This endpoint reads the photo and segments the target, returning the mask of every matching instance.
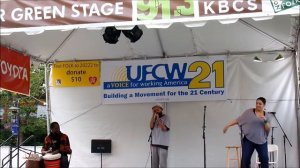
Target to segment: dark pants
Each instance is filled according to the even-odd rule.
[[[267,142],[263,144],[256,144],[250,141],[245,137],[243,139],[242,149],[242,153],[241,168],[250,168],[251,161],[251,157],[254,151],[255,148],[257,152],[261,163],[261,168],[268,168],[268,149]]]
[[[69,168],[69,164],[68,157],[67,155],[62,155],[61,158],[61,168]]]

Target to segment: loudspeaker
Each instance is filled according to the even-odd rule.
[[[91,140],[91,153],[111,153],[111,140],[109,139],[95,139]]]

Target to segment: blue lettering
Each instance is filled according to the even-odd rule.
[[[173,64],[171,72],[170,71],[168,65],[166,68],[167,78],[170,79],[174,79],[175,71],[177,71],[178,78],[180,79],[184,79],[187,66],[187,63],[184,63],[183,66],[182,71],[180,71],[180,68],[178,63],[174,63],[176,64]]]
[[[169,68],[168,64],[157,64],[153,66],[154,65],[138,65],[136,71],[136,75],[131,74],[135,71],[132,70],[132,66],[126,66],[127,76],[128,80],[133,82],[146,81],[151,79],[151,77],[157,80],[175,79],[175,77],[181,80],[185,79],[185,75],[187,68],[187,63],[184,63],[182,68],[181,69],[179,63],[174,63],[171,68],[170,66]]]
[[[163,68],[164,66],[166,70],[167,64],[158,64],[154,66],[152,72],[153,77],[158,80],[164,80],[165,78],[166,77],[161,77],[157,76],[157,69],[162,66]]]
[[[136,78],[134,78],[130,75],[132,75],[131,71],[131,67],[133,66],[126,66],[127,76],[128,80],[131,81],[139,81],[141,78],[141,66],[137,66],[137,72],[136,70],[137,75],[136,73]]]
[[[143,73],[142,77],[142,81],[146,81],[147,77],[148,74],[152,74],[152,73],[151,69],[150,71],[147,71],[147,68],[152,67],[152,65],[144,65],[142,68],[142,75]]]

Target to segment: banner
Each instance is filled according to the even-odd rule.
[[[208,56],[206,57],[190,57],[166,59],[128,61],[114,61],[102,62],[102,84],[103,88],[102,99],[103,104],[131,103],[152,102],[167,102],[190,101],[213,100],[225,100],[227,92],[226,87],[227,61],[226,56]]]
[[[98,28],[112,26],[123,27],[143,24],[147,25],[166,24],[177,22],[187,23],[204,22],[211,20],[227,20],[254,17],[252,18],[270,17],[277,15],[299,15],[299,10],[300,0],[125,0],[37,0],[33,1],[27,0],[10,0],[8,1],[1,1],[0,16],[1,33],[8,33],[22,31],[30,31],[27,29],[31,27],[31,31],[80,28]]]
[[[270,0],[271,2],[275,13],[277,13],[288,9],[291,8],[298,6],[298,10],[300,10],[299,6],[300,4],[300,0]]]
[[[132,9],[132,5],[131,1],[111,0],[53,0],[33,0],[35,1],[27,0],[12,0],[8,1],[1,1],[0,17],[1,23],[1,28],[15,28],[26,27],[49,26],[53,26],[75,24],[98,23],[112,22],[121,21],[131,21]]]
[[[72,87],[93,86],[99,86],[100,84],[100,62],[98,61],[74,61],[70,62],[57,62],[52,65],[51,74],[51,86],[56,87]]]
[[[0,88],[26,95],[30,95],[30,57],[21,54],[15,51],[9,49],[5,47],[1,46],[0,61]]]

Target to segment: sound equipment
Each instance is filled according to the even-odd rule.
[[[91,141],[91,153],[111,153],[111,139],[94,139],[92,140]]]

